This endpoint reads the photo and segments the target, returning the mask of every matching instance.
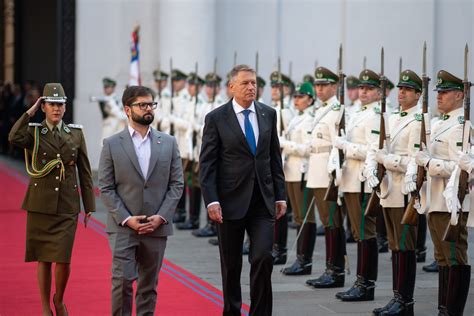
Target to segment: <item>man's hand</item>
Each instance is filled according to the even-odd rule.
[[[141,226],[138,230],[138,234],[146,234],[151,233],[161,226],[161,225],[164,221],[163,220],[160,216],[156,215],[155,215],[145,218],[149,221],[147,223],[141,224],[144,226]]]
[[[211,220],[221,224],[223,223],[222,210],[220,204],[213,204],[208,207],[208,214]]]
[[[334,143],[334,147],[336,147],[338,149],[345,151],[347,143],[347,140],[345,136],[337,136],[335,139]]]
[[[286,214],[287,205],[285,201],[281,202],[276,202],[276,217],[277,221],[279,219]]]
[[[37,112],[41,105],[45,97],[39,97],[36,101],[34,105],[29,108],[26,113],[31,117]]]
[[[146,220],[146,216],[144,215],[140,215],[142,216],[132,216],[126,221],[126,225],[132,229],[136,231],[138,231],[141,227],[145,225],[145,224],[140,223],[141,220]]]
[[[378,186],[380,182],[377,176],[377,170],[372,168],[367,171],[367,182],[369,186],[369,187],[373,189]]]

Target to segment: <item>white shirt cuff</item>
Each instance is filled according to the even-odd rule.
[[[121,224],[121,226],[126,226],[126,222],[132,217],[130,216],[128,216]]]
[[[207,205],[207,209],[208,208],[213,205],[219,205],[221,204],[217,201],[214,201],[210,203]]]
[[[279,201],[275,201],[275,203],[285,203],[286,205],[286,201],[284,200],[277,200]]]

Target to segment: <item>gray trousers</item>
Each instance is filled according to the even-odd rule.
[[[153,237],[145,235],[117,233],[109,233],[109,242],[112,252],[113,259],[112,270],[112,315],[132,315],[133,283],[137,279],[136,304],[136,315],[154,315],[156,305],[157,295],[158,274],[161,267],[167,240],[167,237]]]

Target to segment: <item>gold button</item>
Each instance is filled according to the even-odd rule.
[[[60,154],[57,154],[58,159],[60,156]]]
[[[55,191],[59,191],[59,188],[55,188]]]
[[[57,181],[59,178],[59,176],[58,176],[55,177]]]
[[[74,152],[72,155],[73,156],[75,156]]]
[[[37,186],[37,183],[34,183],[34,186]]]
[[[42,154],[46,156],[46,151],[45,153]]]

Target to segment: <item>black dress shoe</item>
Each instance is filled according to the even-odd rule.
[[[190,230],[199,228],[199,221],[188,220],[183,223],[178,223],[176,226],[178,230]]]
[[[426,260],[426,252],[427,250],[425,246],[424,249],[420,250],[417,249],[416,252],[416,262],[425,262]]]
[[[287,252],[285,251],[274,250],[276,249],[272,250],[273,264],[274,265],[284,265],[287,261]]]
[[[423,271],[428,272],[439,272],[439,266],[436,260],[429,264],[422,267]]]
[[[289,276],[298,275],[307,275],[311,274],[312,266],[312,262],[304,262],[300,260],[297,259],[290,267],[286,268],[281,271],[284,274]]]
[[[389,310],[392,305],[396,302],[396,298],[394,297],[383,307],[374,309],[372,312],[373,316],[377,316],[381,315],[381,313],[386,311]]]
[[[388,251],[388,242],[386,238],[384,237],[377,237],[378,247],[378,252],[381,253],[387,253]]]
[[[375,283],[371,281],[366,280],[359,278],[354,284],[348,291],[344,292],[337,293],[335,296],[343,301],[350,301],[348,302],[357,301],[374,301],[374,293]]]
[[[315,288],[332,288],[343,287],[344,285],[345,279],[345,275],[343,271],[338,273],[331,269],[327,269],[319,278],[315,279],[308,280],[307,279],[306,284],[311,286]]]
[[[212,237],[217,236],[217,233],[214,227],[210,224],[208,224],[208,225],[200,229],[195,230],[191,233],[196,237]]]
[[[414,314],[414,302],[413,300],[409,301],[404,301],[402,297],[400,297],[402,296],[396,297],[394,302],[387,310],[383,311],[378,315],[383,316],[397,316],[401,315],[406,316],[413,316]]]
[[[218,240],[217,238],[211,238],[208,240],[209,244],[216,246],[217,246],[219,245]]]

